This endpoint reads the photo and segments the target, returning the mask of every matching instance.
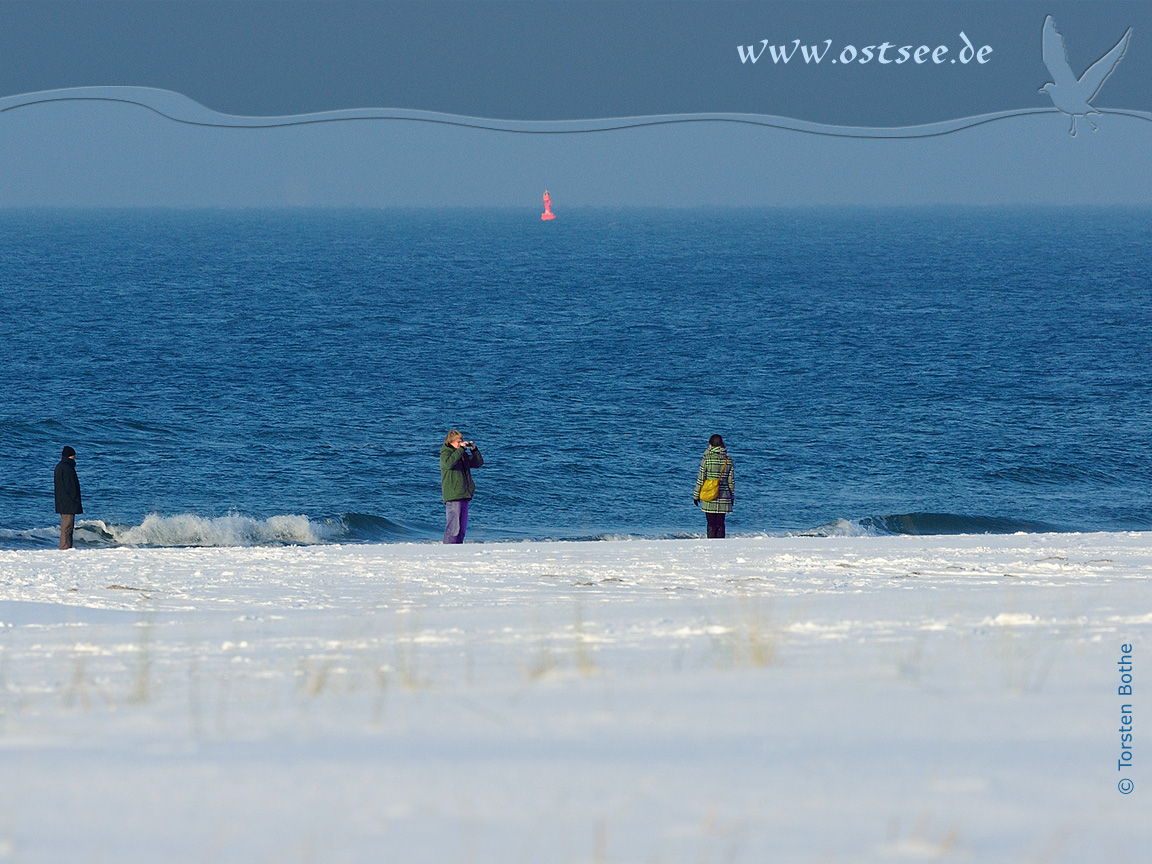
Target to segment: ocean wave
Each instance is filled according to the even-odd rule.
[[[547,536],[541,537],[540,541],[575,542],[628,542],[642,540],[681,540],[698,539],[703,535],[698,532],[665,532],[650,534],[638,533],[607,532],[603,533]]]
[[[213,518],[190,514],[161,515],[153,513],[135,525],[110,523],[96,519],[78,519],[74,537],[77,548],[138,547],[178,548],[185,547],[236,547],[368,543],[431,542],[439,540],[441,529],[368,514],[350,513],[328,518],[315,518],[300,514],[285,514],[260,518],[235,513]],[[871,536],[1041,533],[1059,532],[1064,529],[1043,523],[1018,519],[934,513],[913,513],[848,519],[840,518],[809,530],[765,534],[757,531],[738,536],[864,537]],[[659,539],[699,539],[700,532],[605,532],[599,533],[529,532],[516,536],[479,530],[471,542],[622,542]],[[0,529],[0,548],[53,548],[58,544],[59,526],[23,530]]]
[[[342,540],[368,542],[392,542],[410,540],[440,539],[442,529],[435,529],[412,523],[369,514],[351,512],[343,515],[338,519],[346,531]]]
[[[0,548],[26,548],[55,547],[59,539],[59,526],[46,528],[20,530],[16,529],[0,529]]]
[[[139,525],[116,524],[96,519],[77,519],[73,543],[79,548],[138,547],[176,548],[189,547],[237,547],[350,543],[432,542],[441,540],[441,528],[367,514],[352,512],[329,518],[314,518],[299,514],[277,515],[262,519],[235,513],[217,517],[206,517],[193,514],[148,514]],[[481,528],[469,536],[470,542],[613,542],[658,539],[695,539],[698,533],[666,532],[650,534],[639,532],[571,533],[549,531],[525,532],[492,531]],[[0,529],[0,548],[55,548],[59,538],[58,525],[24,530]]]
[[[193,514],[162,515],[153,513],[146,516],[140,524],[118,524],[96,519],[78,519],[73,540],[77,547],[234,547],[288,545],[313,545],[340,542],[381,542],[428,539],[432,531],[381,517],[355,513],[319,519],[300,514],[284,514],[260,518],[235,513],[217,517],[206,517]],[[22,530],[0,529],[0,547],[17,548],[35,548],[56,547],[59,537],[58,526]]]
[[[839,518],[818,527],[804,531],[794,532],[794,536],[839,537],[913,535],[1003,534],[1026,533],[1050,533],[1062,531],[1058,527],[1040,522],[1000,517],[972,516],[954,514],[918,512],[914,513],[863,517],[858,519]]]
[[[211,518],[187,514],[168,515],[150,514],[138,525],[115,525],[96,520],[78,522],[76,532],[77,545],[184,547],[192,546],[223,547],[270,545],[313,545],[338,539],[347,532],[342,523],[334,520],[315,521],[304,515],[277,515],[262,519],[236,514]]]

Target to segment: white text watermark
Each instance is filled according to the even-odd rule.
[[[898,45],[889,41],[857,47],[853,44],[846,44],[837,52],[833,51],[833,39],[826,39],[816,44],[805,44],[798,38],[784,44],[772,44],[769,39],[763,39],[758,44],[737,46],[738,55],[742,64],[749,65],[770,61],[772,65],[816,65],[827,64],[852,66],[869,64],[901,66],[907,63],[915,65],[974,64],[983,65],[989,63],[993,48],[987,44],[977,47],[962,30],[959,34],[960,45]]]

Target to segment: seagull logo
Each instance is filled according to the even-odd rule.
[[[1054,80],[1044,84],[1040,91],[1047,93],[1058,110],[1071,116],[1070,134],[1076,136],[1076,118],[1083,117],[1092,127],[1095,132],[1097,128],[1088,115],[1102,113],[1089,104],[1126,52],[1131,34],[1131,28],[1124,34],[1116,45],[1090,67],[1077,80],[1068,61],[1064,39],[1057,29],[1053,18],[1050,14],[1044,21],[1042,46],[1043,60]]]

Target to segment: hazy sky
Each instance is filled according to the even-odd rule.
[[[927,123],[995,111],[1053,107],[1039,86],[1051,80],[1040,53],[1044,15],[1054,15],[1077,76],[1133,27],[1129,49],[1094,101],[1095,106],[1152,111],[1152,3],[914,2],[671,3],[657,2],[323,2],[66,2],[10,0],[0,6],[0,96],[95,84],[158,87],[185,95],[216,111],[246,115],[283,115],[348,108],[404,108],[525,121],[704,112],[771,114],[824,123],[879,127]],[[546,186],[558,207],[582,205],[1035,204],[1152,204],[1152,121],[1107,115],[1070,137],[1067,116],[1055,113],[1012,118],[967,131],[916,141],[863,141],[712,123],[577,135],[538,136],[434,126],[408,121],[361,121],[310,127],[248,130],[186,127],[128,104],[55,102],[0,112],[0,206],[382,206],[440,204],[536,206]]]

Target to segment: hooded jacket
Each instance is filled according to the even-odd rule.
[[[54,477],[55,509],[58,514],[82,514],[81,490],[74,462],[71,458],[62,458],[55,468]]]

